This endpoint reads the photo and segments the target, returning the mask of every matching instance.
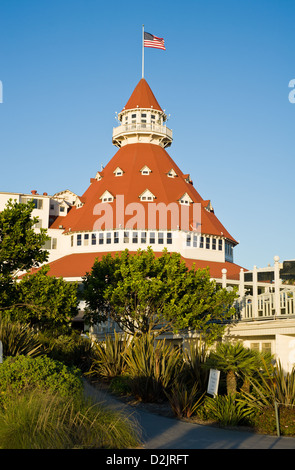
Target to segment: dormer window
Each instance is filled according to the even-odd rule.
[[[104,204],[105,203],[113,202],[114,198],[114,197],[109,191],[105,191],[101,197],[100,198]]]
[[[182,205],[188,205],[193,202],[189,195],[186,193],[179,199],[179,203]]]
[[[145,201],[150,202],[154,200],[155,198],[155,196],[147,189],[139,196],[141,201]]]
[[[177,174],[173,168],[167,173],[167,175],[168,177],[173,178],[177,177]]]
[[[123,171],[120,167],[118,167],[113,171],[115,172],[113,172],[115,176],[122,176],[124,172]]]
[[[99,171],[96,173],[95,179],[99,181],[103,178],[102,177]]]
[[[148,166],[144,166],[140,171],[142,175],[149,175],[151,172],[150,168]]]

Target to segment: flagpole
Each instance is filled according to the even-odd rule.
[[[144,25],[142,25],[142,78],[144,78]]]

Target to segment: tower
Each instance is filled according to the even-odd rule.
[[[50,231],[59,233],[63,255],[51,263],[51,271],[53,275],[65,275],[70,278],[73,266],[76,278],[82,277],[86,270],[90,270],[95,259],[100,259],[105,253],[115,253],[127,249],[131,252],[150,246],[158,256],[166,247],[169,252],[179,252],[190,267],[194,262],[197,268],[209,267],[212,277],[221,278],[221,272],[225,267],[230,275],[238,276],[240,267],[233,263],[233,249],[237,242],[217,218],[210,200],[204,200],[195,188],[189,174],[184,174],[169,155],[166,149],[172,144],[172,131],[167,126],[167,117],[154,95],[146,80],[142,78],[136,86],[129,99],[118,115],[118,126],[113,129],[112,142],[119,149],[106,166],[90,179],[90,185],[65,217],[58,217],[50,227]]]

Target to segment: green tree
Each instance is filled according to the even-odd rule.
[[[38,217],[32,217],[32,212],[35,204],[31,201],[26,204],[19,203],[9,200],[5,208],[0,214],[0,308],[6,307],[14,301],[14,282],[17,275],[20,271],[24,271],[33,267],[37,267],[48,259],[48,252],[42,248],[45,242],[48,238],[44,229],[40,229],[40,233],[35,233],[33,226],[38,221]]]
[[[91,324],[103,321],[109,316],[114,321],[124,330],[132,334],[139,333],[144,334],[164,323],[172,324],[175,329],[189,328],[194,329],[200,329],[212,338],[221,333],[223,326],[223,320],[232,315],[234,311],[231,307],[236,294],[220,288],[210,278],[208,270],[189,270],[178,253],[169,253],[165,249],[161,256],[156,257],[151,247],[144,251],[140,250],[132,256],[127,249],[122,253],[115,256],[107,255],[100,261],[95,262],[91,272],[86,275],[83,281],[84,289],[84,297],[87,307],[86,317]]]
[[[15,296],[16,302],[6,311],[6,315],[13,321],[19,321],[22,323],[28,323],[33,326],[38,325],[39,328],[54,328],[69,324],[77,312],[78,301],[77,298],[77,284],[64,281],[63,279],[49,276],[49,266],[42,266],[37,272],[32,274],[28,273],[16,284],[15,291]]]

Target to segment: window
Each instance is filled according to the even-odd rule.
[[[180,199],[179,201],[181,205],[188,205],[193,202],[189,195],[186,192]]]
[[[173,233],[169,232],[167,234],[167,244],[172,244],[172,234]]]
[[[141,243],[146,243],[146,232],[141,232]]]
[[[105,203],[112,202],[114,199],[113,195],[108,191],[105,191],[100,198],[104,204]]]
[[[155,244],[155,232],[150,232],[150,236],[149,241],[150,244]]]
[[[83,235],[79,234],[77,236],[77,246],[81,246],[82,242],[82,236]]]
[[[210,238],[208,237],[206,237],[206,249],[210,249]]]
[[[191,234],[187,234],[186,241],[186,246],[191,246]]]
[[[129,232],[124,232],[124,243],[129,243]]]
[[[119,243],[119,233],[120,232],[116,231],[114,233],[114,243]]]
[[[145,125],[146,121],[146,117],[147,117],[146,113],[141,113],[141,123],[144,123]],[[141,127],[146,127],[144,126],[143,126]]]
[[[271,343],[269,342],[263,342],[261,346],[261,349],[262,353],[271,353]]]
[[[121,168],[117,167],[114,171],[115,172],[113,172],[116,177],[118,176],[122,176],[123,174],[123,170]]]
[[[133,232],[132,243],[138,243],[138,232]]]
[[[223,244],[221,239],[219,239],[218,243],[218,247],[219,251],[222,251],[222,246]]]
[[[203,248],[204,246],[204,238],[202,235],[200,238],[200,248]]]
[[[144,166],[140,171],[142,175],[149,175],[151,172],[150,168],[146,166]]]
[[[212,240],[212,249],[215,250],[216,250],[216,240],[214,237]]]
[[[84,246],[88,246],[89,242],[89,234],[85,234],[84,237]]]
[[[92,245],[96,245],[96,234],[94,233],[92,233],[91,242]]]
[[[193,236],[193,247],[195,247],[196,249],[197,245],[197,236],[195,233]]]
[[[52,242],[51,249],[56,249],[57,247],[57,239],[56,238],[52,238]]]
[[[65,212],[65,207],[63,206],[60,207],[60,212]]]
[[[75,236],[71,235],[71,247],[73,247],[74,241],[74,237]]]
[[[107,244],[111,244],[111,234],[109,231],[106,235],[106,242]]]
[[[158,243],[160,244],[164,244],[164,234],[163,232],[159,232],[158,235]]]
[[[99,233],[99,245],[102,245],[104,242],[104,234],[103,233]]]
[[[43,200],[41,199],[33,199],[34,205],[36,210],[37,209],[43,209]]]
[[[143,201],[153,201],[153,200],[155,197],[148,189],[144,191],[140,196],[140,200]]]

